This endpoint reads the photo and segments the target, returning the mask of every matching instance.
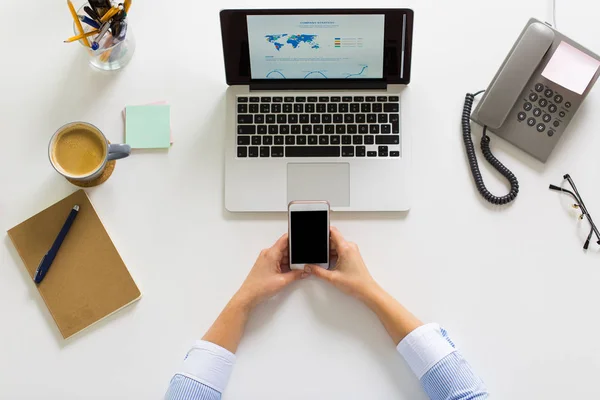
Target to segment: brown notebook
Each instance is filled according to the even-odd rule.
[[[51,267],[44,279],[37,287],[62,335],[66,339],[115,312],[139,299],[141,294],[100,220],[84,190],[80,190],[8,231],[8,233],[32,279],[41,260],[51,247],[74,205],[79,205],[80,210]]]

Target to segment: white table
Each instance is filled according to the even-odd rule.
[[[224,79],[218,12],[220,8],[286,6],[286,2],[137,1],[131,9],[131,25],[137,39],[137,51],[130,65],[119,73],[102,73],[89,67],[78,44],[61,44],[71,33],[71,18],[64,2],[8,0],[1,3],[0,132],[3,143],[0,161],[0,229],[4,231],[76,190],[52,170],[46,155],[49,137],[62,124],[79,119],[96,124],[115,142],[123,140],[122,107],[165,99],[171,103],[175,145],[167,152],[140,152],[119,163],[109,182],[88,192],[114,242],[144,294],[141,301],[73,339],[64,342],[7,236],[0,246],[0,399],[159,399],[191,342],[201,337],[244,278],[260,249],[270,244],[287,229],[286,215],[230,214],[223,209],[223,179]],[[332,219],[348,239],[358,242],[372,273],[382,285],[425,321],[441,322],[498,399],[600,398],[597,376],[600,372],[599,310],[600,252],[594,243],[586,254],[580,249],[588,229],[579,229],[565,198],[546,189],[549,183],[560,184],[563,173],[571,172],[592,214],[600,221],[599,159],[600,88],[596,87],[546,166],[493,136],[492,149],[517,175],[522,189],[516,203],[502,209],[489,206],[476,193],[465,158],[459,122],[465,92],[485,88],[529,17],[551,20],[550,1],[507,0],[502,2],[413,0],[370,3],[379,6],[405,6],[415,9],[413,79],[402,99],[404,130],[412,135],[415,178],[414,207],[406,214],[334,214]],[[376,319],[364,306],[313,279],[300,283],[254,313],[238,354],[238,360],[225,399],[364,399],[425,399],[420,388]],[[563,32],[599,53],[598,4],[590,0],[558,1],[558,26]],[[507,188],[483,161],[483,172],[490,188],[501,194]],[[363,2],[308,0],[305,6],[365,6]],[[480,130],[474,130],[478,148]]]

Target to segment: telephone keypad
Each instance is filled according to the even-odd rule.
[[[523,100],[522,110],[517,113],[517,120],[520,122],[525,122],[529,127],[533,128],[540,133],[545,133],[550,137],[554,136],[556,132],[562,124],[572,105],[569,101],[565,101],[563,95],[546,86],[542,83],[537,83],[530,90],[529,94]]]

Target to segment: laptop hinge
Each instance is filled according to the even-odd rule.
[[[327,80],[306,79],[302,80],[286,80],[283,82],[280,80],[264,80],[251,82],[249,86],[251,91],[278,91],[293,90],[295,91],[310,90],[383,90],[387,89],[387,82],[384,80],[350,80]]]

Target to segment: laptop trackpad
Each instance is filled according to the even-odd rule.
[[[287,167],[287,196],[288,202],[299,200],[327,200],[332,207],[350,207],[350,168],[348,163],[325,164],[293,164],[289,163]]]

